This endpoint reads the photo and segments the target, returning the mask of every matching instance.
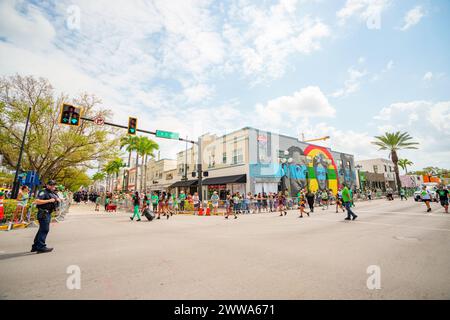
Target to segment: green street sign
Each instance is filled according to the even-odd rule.
[[[166,131],[156,130],[156,137],[170,139],[174,139],[178,140],[179,138],[179,133],[171,132]]]

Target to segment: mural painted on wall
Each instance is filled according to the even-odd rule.
[[[282,190],[287,190],[291,196],[295,196],[300,190],[308,188],[314,192],[321,190],[327,190],[331,189],[335,195],[344,181],[349,186],[353,188],[355,184],[356,177],[351,169],[353,166],[353,157],[348,155],[338,153],[334,153],[339,159],[339,166],[342,162],[343,165],[339,167],[329,149],[323,147],[312,145],[307,145],[303,150],[300,146],[290,146],[287,150],[286,155],[283,150],[279,152],[279,159],[278,163],[264,164],[262,163],[250,165],[250,176],[258,178],[278,178],[280,182],[280,186]]]

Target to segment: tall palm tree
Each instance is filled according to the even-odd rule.
[[[122,167],[125,167],[126,165],[121,158],[116,158],[107,163],[104,169],[107,174],[111,176],[115,175],[117,182],[118,175]],[[112,189],[114,189],[114,186],[112,186]],[[117,189],[117,185],[116,183],[116,187]]]
[[[137,148],[139,137],[135,136],[128,135],[124,136],[120,139],[120,149],[125,148],[125,149],[129,154],[127,167],[129,168],[131,165],[131,158],[132,152],[137,150]],[[129,171],[127,175],[126,188],[128,188],[129,182]],[[124,174],[125,176],[125,172],[124,170]]]
[[[105,180],[106,176],[105,172],[99,171],[100,172],[96,172],[92,177],[92,179],[94,182],[101,181]]]
[[[372,144],[379,146],[379,150],[388,150],[390,153],[390,157],[394,164],[395,173],[396,177],[398,190],[402,187],[399,174],[398,162],[399,162],[397,151],[404,149],[419,149],[416,147],[419,143],[410,141],[413,139],[406,131],[402,133],[398,131],[394,133],[390,133],[386,132],[383,136],[375,136],[376,141],[373,141]]]
[[[140,185],[141,191],[143,188],[143,182],[144,184],[144,190],[146,190],[147,186],[147,168],[148,158],[149,156],[153,158],[154,158],[154,151],[159,149],[159,145],[154,141],[146,137],[142,137],[140,143],[139,147],[139,151],[140,155],[143,160],[144,170],[141,170],[141,181]]]
[[[408,170],[407,168],[408,166],[412,166],[414,163],[411,161],[407,159],[400,159],[398,160],[398,164],[404,171],[405,169],[406,174],[408,174]]]

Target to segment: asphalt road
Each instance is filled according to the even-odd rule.
[[[240,216],[237,220],[226,220],[222,217],[174,216],[168,220],[131,222],[126,213],[95,213],[90,205],[73,206],[65,221],[52,225],[47,244],[56,248],[53,253],[38,255],[28,253],[36,229],[24,229],[0,233],[0,299],[450,299],[450,214],[445,215],[442,208],[433,203],[433,214],[425,214],[425,205],[411,200],[407,202],[378,200],[370,203],[358,203],[355,211],[359,216],[357,221],[344,221],[344,213],[336,214],[333,209],[323,211],[319,209],[309,218],[299,219],[296,211],[291,211],[285,218],[273,213]],[[77,265],[81,272],[81,289],[68,290],[66,283],[68,278],[67,267]],[[379,266],[381,289],[370,290],[367,285],[369,266]]]

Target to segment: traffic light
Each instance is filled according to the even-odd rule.
[[[80,124],[82,109],[81,107],[76,107],[72,105],[63,103],[62,107],[61,108],[61,113],[59,121],[60,124],[63,124],[73,126],[79,126]]]
[[[128,134],[131,135],[136,135],[137,131],[137,118],[129,117],[128,128]]]

